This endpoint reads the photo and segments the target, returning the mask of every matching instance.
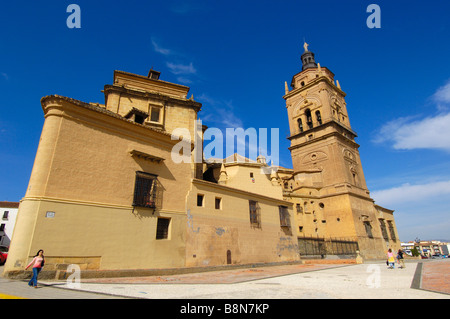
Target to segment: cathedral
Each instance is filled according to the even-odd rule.
[[[291,91],[285,83],[285,96],[290,132],[289,139],[291,143],[289,148],[292,157],[293,171],[291,175],[283,180],[285,197],[296,205],[299,244],[303,243],[305,247],[314,242],[323,250],[327,242],[346,243],[357,242],[358,249],[365,258],[383,258],[387,248],[398,249],[400,245],[392,211],[374,204],[366,184],[358,150],[359,146],[355,141],[356,134],[351,127],[345,99],[346,94],[341,89],[339,82],[334,80],[334,74],[327,68],[316,63],[314,53],[308,50],[308,46],[305,42],[304,51],[301,57],[302,71],[292,76]],[[323,242],[315,238],[325,238]]]
[[[67,266],[77,264],[84,274],[94,276],[110,271],[125,271],[144,269],[184,269],[233,265],[271,264],[297,262],[307,259],[384,259],[387,248],[398,249],[400,245],[392,210],[375,205],[366,184],[354,132],[351,127],[344,93],[330,70],[316,62],[314,54],[305,42],[301,70],[293,76],[290,87],[285,82],[285,96],[293,168],[271,168],[262,155],[252,160],[236,154],[224,159],[175,162],[171,154],[175,146],[181,144],[193,154],[197,141],[173,135],[180,128],[196,137],[197,121],[203,105],[187,95],[190,87],[161,80],[161,73],[152,69],[147,76],[114,70],[113,84],[104,86],[105,104],[85,102],[57,95],[42,97],[41,104],[45,119],[33,168],[25,196],[21,201],[4,276],[21,278],[24,267],[39,249],[45,250],[47,277],[64,278]]]

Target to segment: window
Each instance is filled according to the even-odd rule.
[[[389,240],[388,235],[385,223],[383,219],[380,219],[379,222],[380,222],[380,226],[383,238],[386,240]]]
[[[315,112],[316,114],[317,121],[319,125],[322,125],[322,121],[320,111],[317,111]]]
[[[364,221],[364,224],[367,236],[370,238],[373,238],[372,229],[372,227],[369,221]]]
[[[394,226],[392,221],[387,221],[389,230],[391,237],[391,239],[395,241],[396,239]]]
[[[221,207],[222,203],[222,199],[218,197],[216,197],[215,200],[215,209],[221,210],[219,209],[223,208]]]
[[[290,228],[291,227],[290,222],[290,217],[288,209],[286,206],[279,206],[279,210],[280,224],[281,227],[286,227]]]
[[[8,220],[9,215],[9,211],[4,211],[2,219],[4,220]]]
[[[144,116],[137,114],[135,116],[135,122],[139,124],[143,124],[145,119]]]
[[[260,208],[258,202],[250,200],[249,203],[249,209],[250,221],[251,227],[256,228],[261,228],[261,223]]]
[[[305,113],[307,121],[308,128],[311,129],[313,128],[313,124],[311,112],[308,108],[307,110],[306,108]]]
[[[296,206],[297,213],[303,213],[303,209],[301,205],[302,204],[297,203]]]
[[[4,231],[5,229],[6,224],[1,224],[0,227],[0,231]]]
[[[302,121],[300,118],[297,120],[298,126],[300,133],[303,132],[303,126]]]
[[[143,172],[136,172],[136,176],[135,187],[134,193],[133,206],[138,207],[152,208],[156,208],[156,204],[158,196],[157,175],[150,174]]]
[[[126,119],[129,119],[139,124],[143,124],[145,119],[148,117],[148,114],[138,109],[133,107],[125,116]]]
[[[161,108],[157,107],[152,107],[151,110],[151,115],[150,120],[153,122],[160,122],[160,118]]]
[[[158,218],[157,224],[156,239],[168,239],[169,229],[170,222],[170,218]]]
[[[254,176],[253,172],[250,172],[250,178],[253,178]]]
[[[199,207],[203,207],[204,195],[200,194],[198,194],[197,197],[197,206]]]

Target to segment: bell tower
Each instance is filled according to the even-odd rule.
[[[360,161],[358,150],[359,146],[355,141],[357,135],[351,128],[345,100],[346,93],[342,91],[339,82],[334,80],[334,74],[328,69],[315,62],[314,53],[308,50],[308,44],[304,43],[305,52],[301,55],[302,71],[293,76],[291,83],[291,92],[286,88],[285,100],[289,118],[290,134],[288,138],[291,142],[290,149],[295,173],[320,172],[320,181],[316,178],[315,184],[324,187],[330,187],[339,184],[354,186],[362,196],[368,196],[368,192]]]
[[[339,82],[334,79],[334,74],[327,68],[316,63],[314,53],[309,50],[306,42],[301,57],[302,66],[301,71],[293,76],[290,90],[285,82],[285,98],[290,130],[290,149],[293,165],[293,174],[290,181],[292,187],[288,196],[296,203],[298,211],[298,223],[303,232],[298,236],[350,238],[358,243],[363,256],[379,257],[384,253],[383,240],[372,241],[377,237],[381,238],[381,233],[377,227],[379,223],[373,201],[367,188],[359,153],[359,146],[355,141],[357,135],[352,129],[345,99],[346,94],[341,88]]]

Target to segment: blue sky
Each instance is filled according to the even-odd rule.
[[[377,204],[394,210],[401,240],[426,239],[450,239],[450,23],[450,3],[446,1],[352,1],[348,0],[296,1],[128,1],[119,3],[108,1],[50,1],[4,2],[0,9],[0,86],[1,102],[0,125],[0,200],[19,201],[25,194],[44,120],[40,100],[44,95],[57,94],[89,102],[104,103],[103,86],[111,83],[114,69],[145,75],[151,67],[162,72],[161,79],[190,86],[195,99],[203,103],[201,117],[209,127],[280,128],[280,162],[282,166],[292,167],[286,136],[289,130],[284,100],[284,83],[301,70],[300,58],[304,37],[316,55],[316,61],[332,70],[347,95],[346,101],[352,127],[357,133],[363,167],[368,187]],[[371,3],[379,4],[381,11],[381,29],[369,29],[366,24],[367,6]],[[66,24],[68,5],[75,3],[81,7],[81,29],[69,29]]]

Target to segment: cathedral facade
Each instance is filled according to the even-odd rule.
[[[174,162],[171,155],[175,145],[182,143],[194,154],[195,141],[172,135],[175,129],[183,128],[196,137],[196,125],[202,105],[188,96],[189,87],[160,80],[160,72],[151,69],[146,77],[118,70],[114,72],[113,84],[104,86],[105,104],[89,103],[57,95],[47,96],[41,99],[45,120],[27,191],[21,202],[4,275],[11,277],[24,276],[24,267],[39,249],[44,249],[46,258],[45,270],[57,277],[63,274],[68,265],[76,264],[84,271],[181,268],[244,264],[298,262],[305,258],[340,258],[359,255],[365,259],[384,258],[387,248],[396,249],[400,244],[392,211],[374,204],[366,185],[354,132],[351,128],[345,102],[345,94],[334,80],[333,72],[315,63],[314,54],[305,47],[302,57],[302,71],[293,76],[290,91],[286,85],[285,99],[289,125],[293,168],[270,168],[262,155],[253,161],[236,154],[227,159],[199,162]]]

